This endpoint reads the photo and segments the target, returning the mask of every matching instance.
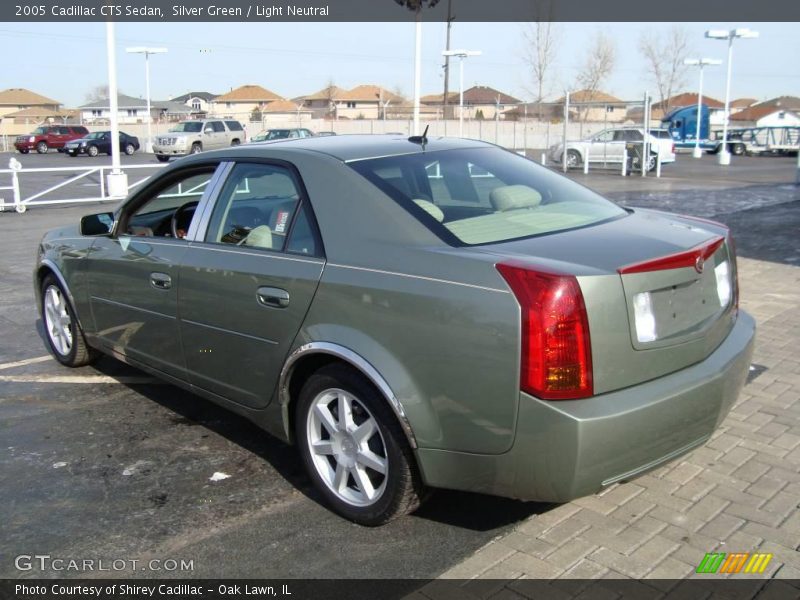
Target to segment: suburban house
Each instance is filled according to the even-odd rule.
[[[512,108],[505,111],[504,116],[505,120],[513,121],[534,120],[538,120],[554,122],[562,121],[564,116],[564,105],[550,102],[528,102],[517,105]]]
[[[281,96],[259,85],[244,85],[211,99],[209,114],[218,117],[239,119],[244,122],[249,120],[254,113],[260,113],[271,103],[283,99]]]
[[[117,97],[118,108],[117,112],[119,124],[126,124],[145,123],[147,114],[147,103],[146,99],[134,97],[119,93]],[[151,117],[153,121],[175,121],[188,118],[191,114],[191,109],[180,102],[151,100]],[[109,98],[100,98],[79,107],[81,122],[88,124],[105,124],[109,122],[111,114]]]
[[[569,96],[570,108],[570,118],[577,118],[584,121],[597,122],[620,123],[629,118],[626,102],[612,95],[600,90],[585,90],[572,91]],[[563,96],[554,101],[558,104],[564,104],[567,96]]]
[[[347,91],[334,85],[330,85],[312,94],[294,99],[297,103],[302,103],[304,108],[311,110],[314,118],[333,118],[335,111],[335,104],[334,99],[340,96]]]
[[[281,99],[268,103],[261,112],[261,118],[256,120],[267,124],[271,122],[278,122],[284,124],[292,123],[299,127],[303,120],[311,119],[312,113],[311,109],[307,108],[302,105],[290,100]],[[251,116],[251,122],[253,116],[257,116],[255,112]]]
[[[694,93],[684,92],[673,96],[661,102],[656,102],[651,105],[651,120],[659,121],[667,114],[674,109],[689,106],[697,106],[698,100],[698,94]],[[721,119],[724,112],[724,103],[715,98],[703,94],[701,103],[709,108],[709,116],[712,122],[716,119]]]
[[[196,91],[184,94],[170,99],[171,101],[184,104],[190,108],[192,115],[200,117],[209,113],[211,101],[218,96],[208,92]]]
[[[740,99],[735,99],[730,102],[730,108],[731,114],[738,112],[758,103],[758,100],[754,98],[738,98]]]
[[[57,101],[28,90],[23,88],[11,88],[0,91],[0,118],[4,118],[10,114],[29,109],[38,109],[56,112],[61,108],[61,103]]]
[[[789,96],[784,96],[758,103],[732,114],[730,118],[730,124],[734,127],[792,126],[800,126],[800,98]]]
[[[463,91],[463,117],[470,119],[494,119],[496,114],[500,114],[498,118],[503,119],[507,110],[514,106],[519,105],[522,101],[510,95],[487,86],[475,86]],[[420,100],[421,104],[431,107],[443,108],[444,94],[433,94],[424,96]],[[459,118],[460,98],[459,92],[448,93],[448,106],[453,106],[452,113],[454,118]]]

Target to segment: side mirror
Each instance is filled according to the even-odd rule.
[[[103,213],[87,215],[82,217],[80,223],[80,233],[84,236],[93,236],[106,235],[110,234],[113,228],[114,220],[113,213]]]

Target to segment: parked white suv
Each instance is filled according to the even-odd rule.
[[[156,136],[153,145],[153,151],[159,161],[164,162],[168,161],[170,157],[198,153],[202,151],[237,145],[246,141],[244,129],[238,121],[232,120],[211,120],[186,121],[179,123],[166,134]]]
[[[580,141],[568,141],[566,145],[567,165],[570,168],[581,166],[587,159],[589,163],[622,163],[627,144],[643,144],[645,131],[643,128],[625,127],[606,129]],[[656,160],[659,155],[662,164],[670,163],[675,161],[674,143],[668,131],[661,129],[651,129],[649,136],[650,153],[647,167],[649,171],[656,167]],[[564,144],[557,144],[550,147],[548,151],[549,159],[557,163],[562,163],[565,150]]]

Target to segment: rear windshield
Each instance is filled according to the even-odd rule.
[[[198,122],[186,122],[178,124],[169,131],[173,132],[202,132],[202,122],[196,121]]]
[[[456,246],[495,243],[582,227],[624,216],[627,212],[593,192],[519,155],[497,148],[474,149],[451,150],[355,161],[349,165],[405,208],[449,244]]]

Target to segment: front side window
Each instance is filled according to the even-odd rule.
[[[188,122],[179,123],[170,130],[172,132],[187,132],[196,133],[202,131],[202,122],[196,121]]]
[[[134,210],[127,220],[123,220],[123,229],[128,235],[139,236],[172,237],[183,238],[188,231],[196,208],[214,173],[215,167],[209,166],[191,170],[174,179],[160,188]]]
[[[292,171],[282,166],[254,163],[238,163],[231,172],[220,193],[210,219],[205,241],[213,243],[236,245],[269,250],[283,250],[300,200],[299,188]]]
[[[448,244],[455,246],[495,243],[583,227],[626,215],[625,211],[590,190],[513,153],[497,148],[460,149],[355,161],[347,164],[407,210]]]
[[[224,132],[225,128],[222,122],[218,121],[212,121],[214,122],[210,122],[210,126],[211,126],[214,132]]]

